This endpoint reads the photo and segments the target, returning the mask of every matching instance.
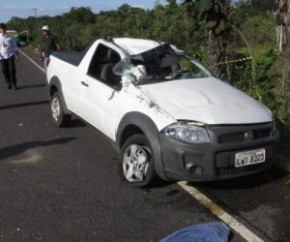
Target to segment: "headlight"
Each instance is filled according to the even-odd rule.
[[[210,141],[209,137],[206,131],[203,127],[193,126],[187,125],[183,125],[175,124],[177,125],[173,125],[169,126],[163,130],[163,133],[168,137],[174,138],[175,139],[179,141],[191,143],[209,143]]]

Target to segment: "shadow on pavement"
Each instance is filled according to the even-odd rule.
[[[30,149],[32,149],[38,147],[44,147],[48,146],[57,145],[68,143],[76,139],[75,137],[70,137],[72,138],[66,138],[56,139],[48,141],[38,141],[25,143],[7,147],[1,148],[0,149],[0,161],[7,158],[19,155]]]
[[[34,85],[23,85],[18,87],[18,89],[26,89],[35,88],[39,88],[46,87],[46,84],[36,84]]]
[[[70,121],[65,128],[67,129],[68,128],[85,127],[88,125],[83,120],[77,118],[75,119],[70,120]]]
[[[4,106],[0,106],[0,110],[15,108],[18,108],[28,106],[33,106],[40,105],[49,104],[49,101],[41,101],[37,102],[33,102],[23,103],[10,105]]]

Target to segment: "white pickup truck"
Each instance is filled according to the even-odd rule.
[[[174,46],[167,43],[151,40],[127,38],[108,38],[94,41],[84,53],[76,52],[56,52],[51,55],[47,71],[47,80],[53,120],[58,127],[68,125],[72,114],[75,114],[99,130],[114,143],[119,152],[118,164],[122,181],[129,185],[141,187],[151,185],[156,178],[175,181],[182,180],[193,182],[219,180],[239,177],[259,172],[273,165],[273,150],[279,136],[272,113],[267,107],[228,84],[216,78],[199,62]]]

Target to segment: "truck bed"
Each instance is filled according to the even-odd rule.
[[[53,52],[52,55],[62,60],[75,66],[78,66],[82,59],[85,53],[85,51],[56,51],[58,52]]]

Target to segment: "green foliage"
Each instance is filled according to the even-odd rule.
[[[95,23],[95,14],[90,10],[92,9],[83,7],[78,8],[72,7],[74,8],[71,8],[70,12],[67,13],[63,15],[63,18],[65,21],[70,23],[70,25],[77,24],[86,25]]]
[[[199,1],[195,1],[195,7],[197,12],[202,15],[205,12],[210,10],[213,6],[213,5],[212,1],[208,0],[197,0]]]

